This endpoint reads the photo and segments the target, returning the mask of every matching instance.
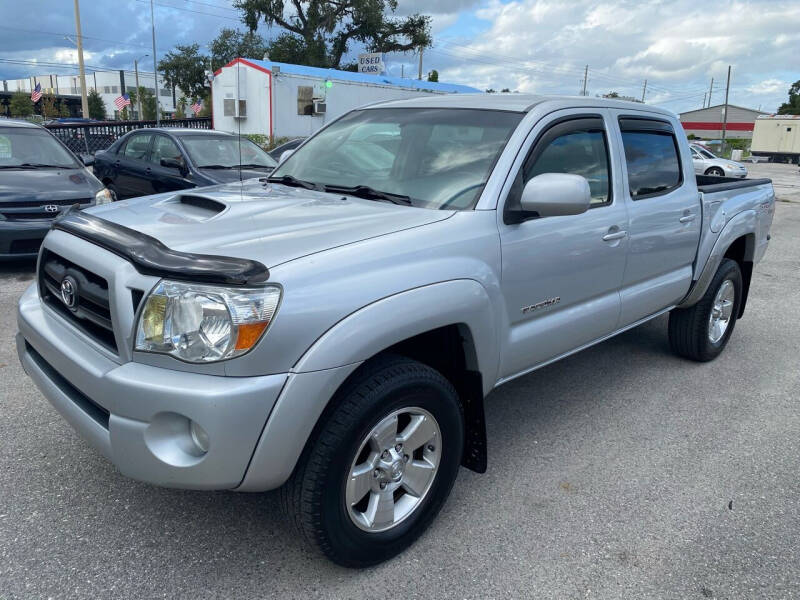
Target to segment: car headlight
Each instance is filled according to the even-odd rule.
[[[108,188],[104,188],[95,194],[95,204],[100,205],[109,203],[114,202],[115,198],[112,192]]]
[[[281,289],[275,285],[256,288],[241,288],[223,287],[162,280],[148,296],[137,322],[135,341],[135,349],[140,351],[167,354],[184,361],[195,363],[207,363],[236,357],[252,349],[265,332],[273,318],[281,297]]]

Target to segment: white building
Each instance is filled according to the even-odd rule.
[[[216,72],[212,83],[213,125],[215,129],[246,134],[259,134],[278,137],[302,137],[311,135],[329,121],[354,108],[373,102],[435,94],[480,92],[467,86],[328,69],[250,59],[237,58]]]
[[[135,71],[117,70],[119,71],[105,71],[87,72],[86,77],[87,90],[96,90],[104,101],[107,119],[119,119],[119,112],[114,104],[114,100],[126,91],[136,87]],[[37,83],[41,85],[43,93],[81,98],[80,77],[76,74],[71,75],[39,75],[17,80],[2,80],[2,90],[10,92],[22,91],[29,94]],[[172,89],[159,76],[159,99],[163,118],[171,116],[176,110],[175,103],[181,96],[180,90],[176,89],[174,99]],[[154,76],[152,72],[139,70],[139,85],[154,92]],[[132,106],[131,118],[138,118],[137,106]]]

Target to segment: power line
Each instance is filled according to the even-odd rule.
[[[223,15],[194,10],[168,4],[164,4],[159,2],[154,2],[155,6],[196,14],[234,21],[238,23],[242,23],[241,18],[236,18]],[[146,4],[150,4],[149,0],[134,0],[137,2]]]

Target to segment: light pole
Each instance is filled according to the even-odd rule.
[[[160,127],[160,108],[159,93],[157,71],[157,64],[156,43],[154,17],[153,0],[150,0],[151,16],[152,40],[153,63],[154,67],[155,92],[156,106],[156,123],[157,127]]]
[[[81,29],[79,7],[79,0],[74,0],[74,8],[76,24],[77,44],[79,66],[79,70],[81,90],[81,97],[82,113],[83,118],[89,118],[88,101],[86,86],[84,61]]]
[[[141,100],[141,96],[139,84],[138,67],[138,61],[146,57],[150,54],[146,54],[134,60],[135,70],[135,80],[136,92],[137,108],[138,116],[139,120],[143,120],[143,116]],[[157,81],[156,83],[156,89],[157,87]],[[157,88],[156,91],[157,94]]]

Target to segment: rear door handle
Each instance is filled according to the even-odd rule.
[[[688,215],[685,215],[678,220],[682,223],[688,223],[692,221],[696,218],[696,215],[692,214]]]
[[[613,241],[621,239],[627,236],[627,232],[623,230],[618,231],[604,235],[602,239],[605,241]]]

